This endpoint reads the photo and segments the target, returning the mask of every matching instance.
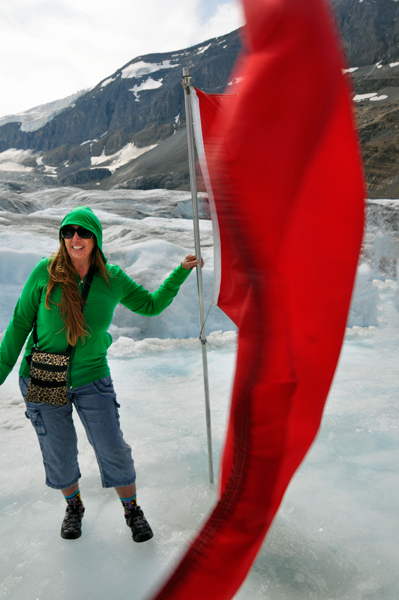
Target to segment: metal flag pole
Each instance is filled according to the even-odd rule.
[[[190,183],[193,211],[193,223],[194,231],[195,251],[199,264],[196,268],[199,305],[200,323],[201,328],[200,333],[200,337],[202,349],[203,373],[204,382],[206,419],[209,472],[209,483],[214,484],[212,448],[211,419],[210,404],[208,368],[205,325],[202,271],[201,266],[201,254],[199,224],[197,192],[194,150],[193,129],[192,112],[190,90],[191,79],[189,67],[185,67],[183,70],[182,84],[185,92],[185,105],[189,163]]]

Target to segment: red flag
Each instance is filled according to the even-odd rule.
[[[241,304],[239,296],[245,295],[247,289],[240,286],[242,268],[240,264],[237,270],[230,253],[222,251],[221,242],[226,250],[229,242],[223,238],[229,233],[219,229],[218,212],[215,202],[214,194],[209,172],[208,164],[211,160],[212,144],[212,129],[216,120],[221,118],[221,114],[227,116],[232,110],[237,100],[237,94],[206,94],[197,88],[191,88],[191,94],[193,118],[197,151],[203,177],[208,194],[213,226],[214,256],[214,284],[212,301],[216,304],[238,325],[239,313]],[[234,289],[234,298],[230,301]]]
[[[237,362],[228,432],[223,458],[219,502],[172,576],[155,598],[159,600],[230,600],[244,579],[271,524],[289,482],[315,438],[340,353],[363,233],[365,192],[357,138],[354,129],[350,94],[342,72],[343,60],[329,8],[324,0],[244,0],[247,23],[245,30],[247,52],[234,76],[242,78],[236,98],[215,114],[209,127],[203,122],[204,143],[220,233],[221,273],[219,304],[239,325]],[[201,120],[205,114],[206,96],[198,92]]]

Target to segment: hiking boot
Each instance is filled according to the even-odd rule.
[[[81,531],[82,519],[84,514],[85,508],[81,506],[73,507],[68,505],[66,509],[65,516],[62,524],[61,531],[61,537],[65,539],[78,539],[81,535]]]
[[[127,526],[131,528],[133,540],[136,542],[143,542],[148,540],[153,537],[153,532],[144,515],[143,512],[139,506],[134,507],[130,508],[125,513],[125,517]]]

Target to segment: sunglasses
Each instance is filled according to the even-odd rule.
[[[87,229],[80,226],[75,229],[74,227],[70,225],[65,225],[67,226],[62,227],[61,232],[62,237],[65,239],[72,239],[76,232],[80,238],[83,239],[89,239],[94,237],[93,233]]]

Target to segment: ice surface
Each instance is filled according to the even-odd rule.
[[[217,492],[208,484],[206,441],[200,341],[191,332],[196,313],[195,278],[193,273],[166,314],[166,320],[150,330],[140,322],[127,322],[126,313],[117,316],[110,330],[115,340],[109,351],[110,365],[121,408],[121,422],[126,438],[132,446],[138,474],[138,498],[156,534],[148,544],[134,544],[123,519],[122,509],[113,490],[102,490],[95,458],[81,426],[77,421],[82,474],[81,489],[86,507],[82,538],[76,541],[63,540],[59,534],[65,504],[59,492],[46,488],[37,439],[27,418],[17,385],[17,366],[0,389],[0,466],[4,482],[0,490],[0,591],[6,600],[60,600],[72,597],[85,600],[144,599],[173,566],[214,504]],[[368,229],[351,316],[363,322],[347,329],[345,343],[317,441],[289,487],[278,516],[250,574],[235,599],[240,600],[395,600],[399,598],[397,543],[399,532],[397,501],[399,493],[399,406],[397,400],[399,389],[399,315],[396,308],[398,289],[396,278],[382,274],[398,256],[398,246],[381,215],[385,230]],[[151,201],[166,212],[169,198],[172,215],[178,198],[171,192],[116,196],[109,192],[86,196],[84,192],[67,188],[26,195],[36,212],[0,211],[0,333],[5,328],[27,274],[38,259],[56,249],[58,223],[70,206],[88,198],[104,224],[106,253],[138,279],[155,286],[190,247],[191,220],[153,216],[137,220],[127,216],[129,202],[151,209]],[[236,335],[228,321],[217,327],[209,327],[209,363],[214,462],[218,470],[226,424],[235,360]],[[207,291],[211,285],[212,239],[209,221],[201,221],[206,265],[204,272]],[[374,203],[381,210],[396,210],[388,203]],[[170,309],[182,296],[177,314]],[[21,208],[21,199],[12,206],[15,211]]]
[[[158,288],[166,277],[183,259],[187,254],[194,252],[192,221],[188,219],[150,216],[144,214],[186,215],[191,196],[184,192],[151,191],[147,192],[84,192],[68,188],[56,189],[26,195],[37,210],[28,214],[0,211],[0,283],[3,297],[7,296],[6,305],[0,314],[0,333],[5,330],[26,277],[40,258],[51,255],[57,248],[59,223],[72,206],[90,204],[102,222],[104,228],[103,249],[109,261],[119,264],[132,278],[152,291]],[[146,337],[169,338],[197,337],[199,333],[197,289],[195,272],[185,283],[178,296],[168,310],[157,317],[147,319],[134,314],[121,306],[116,309],[112,332],[115,341],[119,336],[119,328],[122,332],[127,328],[135,332],[135,337],[141,339]],[[209,307],[213,283],[212,276],[213,261],[211,221],[202,220],[203,254],[206,265],[203,271],[207,311]],[[211,307],[207,323],[207,331],[234,329],[233,323],[216,307]],[[133,213],[139,214],[139,219],[123,216]]]
[[[4,483],[0,496],[2,551],[0,571],[3,598],[18,600],[65,598],[71,596],[104,599],[130,597],[139,600],[174,563],[215,501],[215,492],[207,482],[207,463],[199,341],[195,340],[172,344],[144,341],[139,352],[128,352],[136,343],[129,339],[124,356],[121,339],[111,349],[110,363],[121,408],[121,420],[126,438],[131,442],[138,472],[138,496],[155,531],[155,538],[144,546],[133,545],[113,490],[102,490],[93,453],[79,424],[80,461],[83,474],[81,487],[86,506],[82,539],[75,542],[63,541],[58,535],[64,507],[60,494],[45,487],[37,442],[24,414],[14,372],[1,389],[0,422],[0,461]],[[399,532],[397,509],[399,444],[398,425],[398,317],[391,304],[396,282],[379,282],[379,295],[387,325],[349,330],[318,440],[288,490],[282,508],[254,566],[236,599],[243,600],[325,600],[334,598],[354,600],[396,600],[399,594],[396,551]],[[209,350],[212,417],[215,465],[219,464],[235,357],[234,339]]]

